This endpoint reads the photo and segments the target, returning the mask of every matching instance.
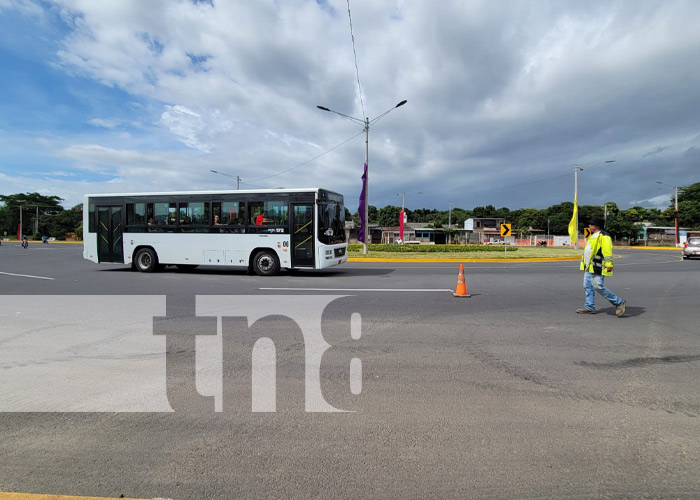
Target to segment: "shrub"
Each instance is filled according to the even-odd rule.
[[[502,246],[474,245],[422,245],[410,244],[406,245],[390,244],[373,244],[369,246],[370,251],[375,251],[395,253],[466,253],[464,252],[502,251]],[[348,244],[348,253],[358,253],[362,251],[363,244]],[[516,247],[508,246],[508,252],[517,251]]]

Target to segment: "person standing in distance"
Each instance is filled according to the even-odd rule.
[[[626,301],[616,295],[604,286],[604,277],[613,275],[613,248],[611,236],[603,230],[605,220],[593,217],[588,224],[591,234],[587,240],[580,266],[580,270],[584,271],[583,286],[585,290],[585,307],[575,311],[579,314],[595,314],[595,291],[600,294],[616,308],[616,316],[620,317],[624,314],[626,307]]]

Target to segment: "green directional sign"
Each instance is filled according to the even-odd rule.
[[[511,236],[511,224],[501,224],[500,227],[500,235],[503,237]]]

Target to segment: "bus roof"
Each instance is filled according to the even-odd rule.
[[[341,194],[324,188],[286,188],[284,189],[269,189],[247,190],[212,190],[190,191],[149,192],[113,193],[85,194],[84,196],[89,198],[106,197],[129,197],[152,196],[179,196],[231,194],[266,194],[289,193],[302,193],[315,192],[322,190],[334,194]]]

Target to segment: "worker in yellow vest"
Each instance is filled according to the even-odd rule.
[[[580,268],[584,273],[583,286],[585,290],[585,307],[575,311],[580,314],[595,314],[595,292],[599,293],[616,308],[616,316],[620,317],[624,314],[626,307],[626,301],[617,296],[604,285],[604,277],[613,275],[613,248],[611,236],[603,230],[605,221],[598,218],[592,218],[588,224],[592,234],[587,238],[583,256],[581,261]]]

